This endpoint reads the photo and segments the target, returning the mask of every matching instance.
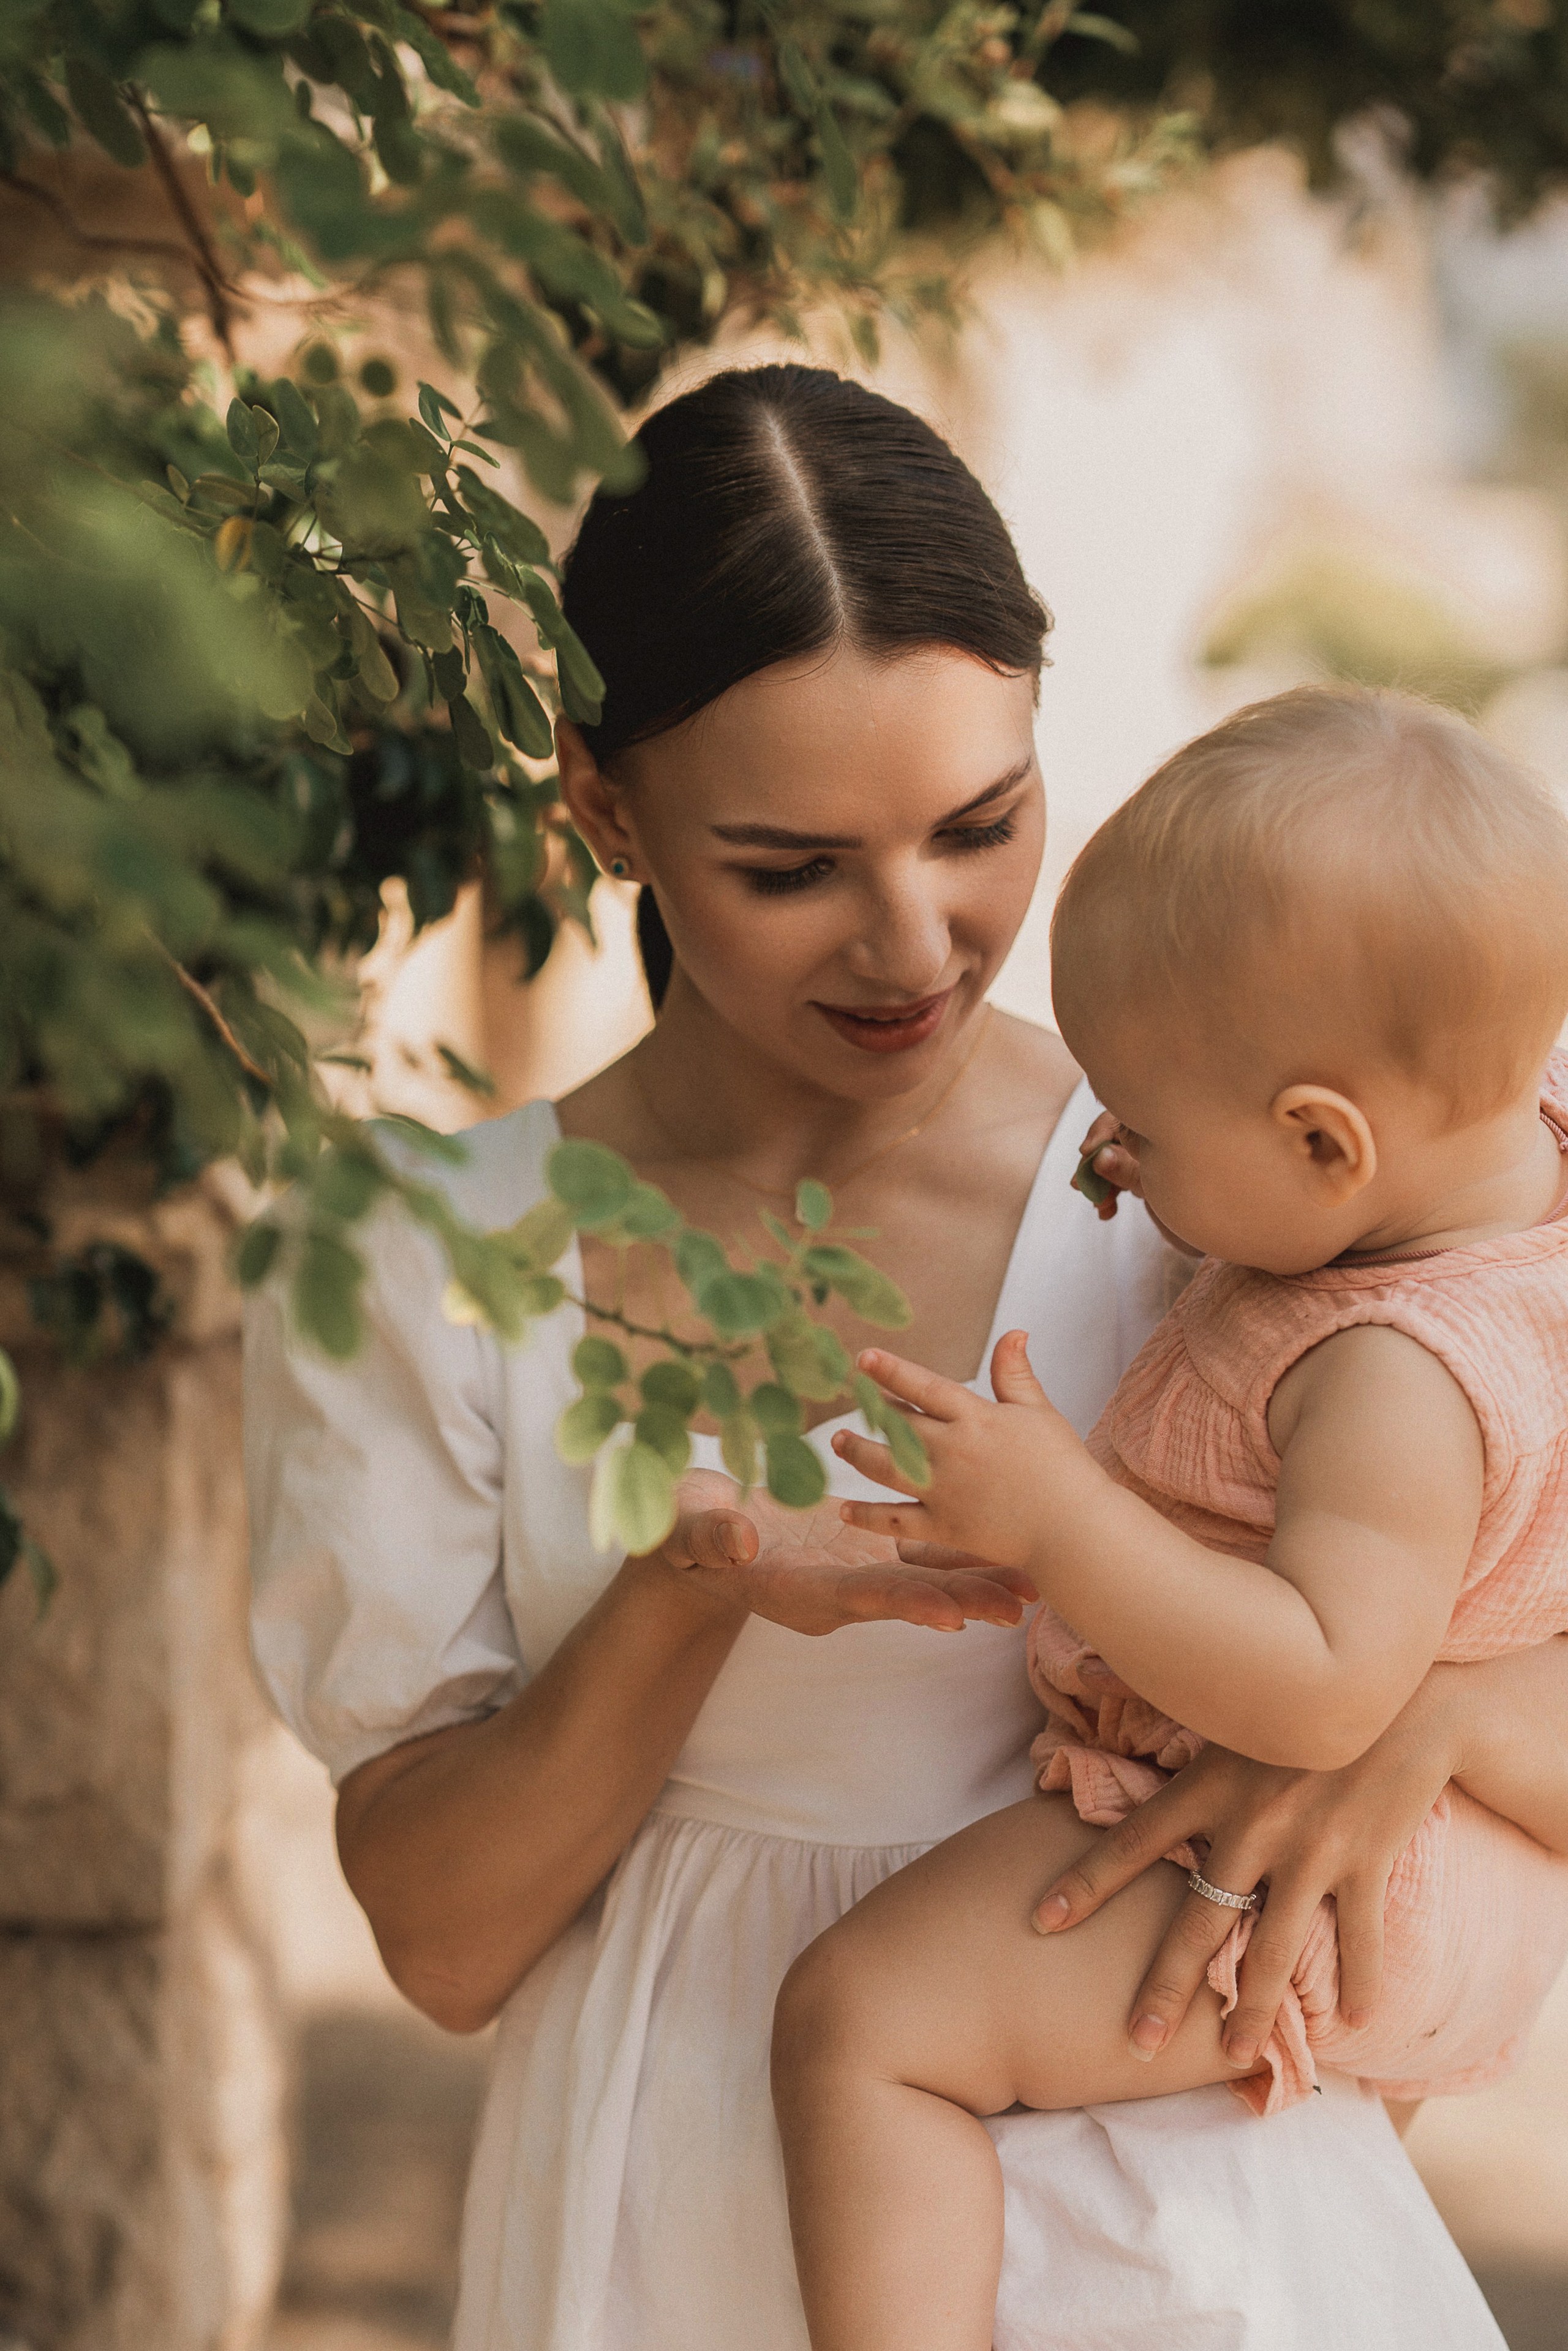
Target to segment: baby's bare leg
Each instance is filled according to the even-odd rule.
[[[1174,2038],[1151,2065],[1128,2053],[1132,2001],[1186,1888],[1177,1870],[1160,1865],[1068,1934],[1041,1938],[1030,1924],[1040,1890],[1094,1839],[1063,1797],[1035,1798],[981,1821],[885,1882],[800,1956],[779,1993],[774,2036],[774,2094],[789,2181],[791,2224],[813,2351],[989,2351],[1001,2248],[1003,2191],[994,2147],[979,2118],[1018,2105],[1052,2109],[1156,2095],[1236,2077],[1219,2048],[1219,2001],[1206,1989]]]

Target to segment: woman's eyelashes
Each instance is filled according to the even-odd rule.
[[[833,859],[820,856],[794,868],[741,868],[748,886],[760,895],[780,895],[809,888],[835,871]],[[934,836],[939,845],[965,854],[1005,845],[1014,838],[1017,829],[1017,811],[1013,810],[981,825],[955,826]]]

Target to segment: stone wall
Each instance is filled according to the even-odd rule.
[[[0,1594],[0,2004],[5,2049],[0,2115],[0,2335],[32,2351],[246,2351],[259,2340],[274,2293],[285,2214],[284,2065],[267,1941],[234,1862],[235,1792],[246,1748],[265,1729],[246,1658],[236,1309],[221,1274],[228,1221],[214,1200],[193,1195],[124,1234],[162,1264],[181,1303],[180,1336],[148,1364],[69,1369],[35,1347],[5,1314],[26,1385],[24,1434],[5,1459],[6,1481],[60,1580],[41,1622],[22,1571]]]

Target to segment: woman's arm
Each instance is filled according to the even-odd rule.
[[[1027,1579],[957,1557],[936,1566],[902,1562],[891,1543],[845,1530],[831,1502],[810,1513],[789,1511],[753,1492],[743,1513],[731,1480],[698,1472],[683,1488],[685,1514],[660,1552],[628,1562],[528,1687],[486,1719],[415,1739],[362,1765],[341,1784],[337,1833],[345,1876],[370,1919],[389,1971],[407,1998],[450,2031],[482,2028],[609,1872],[655,1799],[747,1614],[758,1614],[801,1635],[825,1635],[859,1622],[894,1619],[956,1632],[968,1620],[1016,1624],[1033,1591]]]
[[[449,2031],[480,2030],[607,1874],[651,1805],[744,1621],[747,1608],[691,1583],[659,1555],[627,1562],[533,1682],[488,1719],[417,1739],[359,1767],[340,1787],[336,1828],[344,1875],[370,1920],[389,1974],[413,2003]]]
[[[1386,1732],[1357,1761],[1333,1772],[1292,1771],[1208,1747],[1160,1792],[1100,1839],[1073,1869],[1044,1892],[1035,1920],[1044,1932],[1075,1926],[1177,1844],[1195,1834],[1211,1841],[1206,1872],[1215,1883],[1242,1891],[1267,1881],[1270,1896],[1240,1969],[1240,2002],[1228,2027],[1227,2053],[1246,2064],[1269,2033],[1321,1898],[1333,1894],[1338,1908],[1342,2011],[1348,2019],[1374,2011],[1381,1988],[1384,1906],[1389,1872],[1450,1780],[1556,1852],[1568,1855],[1568,1635],[1477,1664],[1437,1666]],[[1168,2043],[1230,1927],[1230,1917],[1194,1893],[1179,1909],[1134,2003],[1134,2018],[1152,2017]]]

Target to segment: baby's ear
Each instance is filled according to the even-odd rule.
[[[1028,1354],[1028,1333],[1016,1330],[1003,1334],[994,1350],[991,1365],[991,1383],[998,1403],[1032,1405],[1048,1399],[1030,1364]]]
[[[1366,1116],[1353,1101],[1332,1088],[1300,1083],[1282,1090],[1270,1105],[1270,1116],[1285,1134],[1293,1151],[1309,1161],[1324,1179],[1336,1200],[1347,1201],[1372,1181],[1378,1168],[1376,1145]]]

